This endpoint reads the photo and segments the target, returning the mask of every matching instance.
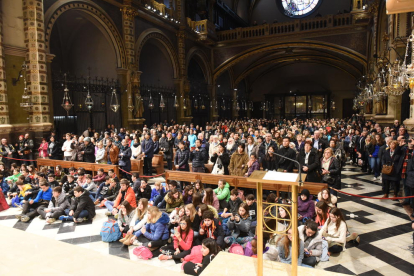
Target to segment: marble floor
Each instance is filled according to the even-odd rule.
[[[371,276],[382,275],[414,275],[413,231],[411,227],[410,217],[406,213],[412,211],[404,209],[398,201],[359,198],[341,194],[338,201],[338,205],[345,213],[348,227],[350,231],[359,233],[362,242],[357,246],[351,243],[347,244],[347,250],[336,256],[332,256],[328,262],[321,262],[317,265],[316,269],[352,275],[367,275]],[[162,267],[173,271],[180,272],[181,266],[173,261],[160,261],[156,259],[145,261],[139,260],[132,253],[134,246],[127,247],[118,242],[110,243],[102,242],[99,233],[103,222],[107,220],[104,209],[98,209],[94,220],[78,224],[71,222],[57,222],[51,225],[47,225],[44,220],[36,218],[26,223],[17,221],[14,215],[20,213],[15,207],[0,213],[0,225],[17,229],[70,244],[90,249],[105,255],[111,255],[131,260],[138,263],[142,262],[158,267]],[[372,182],[373,176],[361,173],[359,168],[348,165],[344,168],[342,183],[343,191],[354,194],[377,197],[382,195],[380,182]],[[353,219],[348,215],[354,214]],[[154,183],[154,179],[149,183]]]

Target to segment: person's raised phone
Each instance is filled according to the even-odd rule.
[[[166,187],[166,183],[164,182],[163,182],[160,184],[164,187]]]

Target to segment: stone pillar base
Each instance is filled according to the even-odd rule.
[[[410,135],[414,135],[414,118],[409,118],[411,119],[406,119],[403,123],[407,129],[407,130]]]
[[[395,119],[395,116],[393,115],[375,115],[374,118],[376,122],[377,123],[382,124],[382,127],[384,127],[384,125],[392,125]]]
[[[188,125],[192,122],[193,117],[180,117],[182,118],[178,118],[179,125],[180,124],[184,124],[185,122],[187,126]]]
[[[132,128],[137,128],[142,129],[144,124],[145,119],[143,118],[139,118],[137,119],[129,119],[128,122],[128,127],[134,129]]]

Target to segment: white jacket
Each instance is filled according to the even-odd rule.
[[[72,149],[71,144],[72,144],[72,140],[67,140],[63,143],[62,150],[64,152],[64,156],[67,157],[72,157],[72,151],[75,149]],[[66,152],[65,150],[66,148]]]
[[[131,219],[130,223],[130,227],[133,228],[134,231],[138,231],[139,230],[147,223],[147,220],[148,210],[145,214],[142,220],[138,222],[138,211],[136,211],[134,217]]]

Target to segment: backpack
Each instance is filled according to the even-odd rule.
[[[146,247],[144,246],[139,246],[135,248],[134,247],[133,254],[135,255],[140,259],[147,260],[152,258],[153,256],[152,252]]]
[[[239,244],[238,244],[235,243],[231,245],[229,249],[229,253],[231,253],[240,255],[244,255],[244,251],[242,246]]]
[[[118,225],[116,221],[114,220],[109,219],[108,221],[104,222],[104,223],[101,229],[100,233],[103,242],[111,242],[119,240],[119,239],[121,236],[121,232]]]

